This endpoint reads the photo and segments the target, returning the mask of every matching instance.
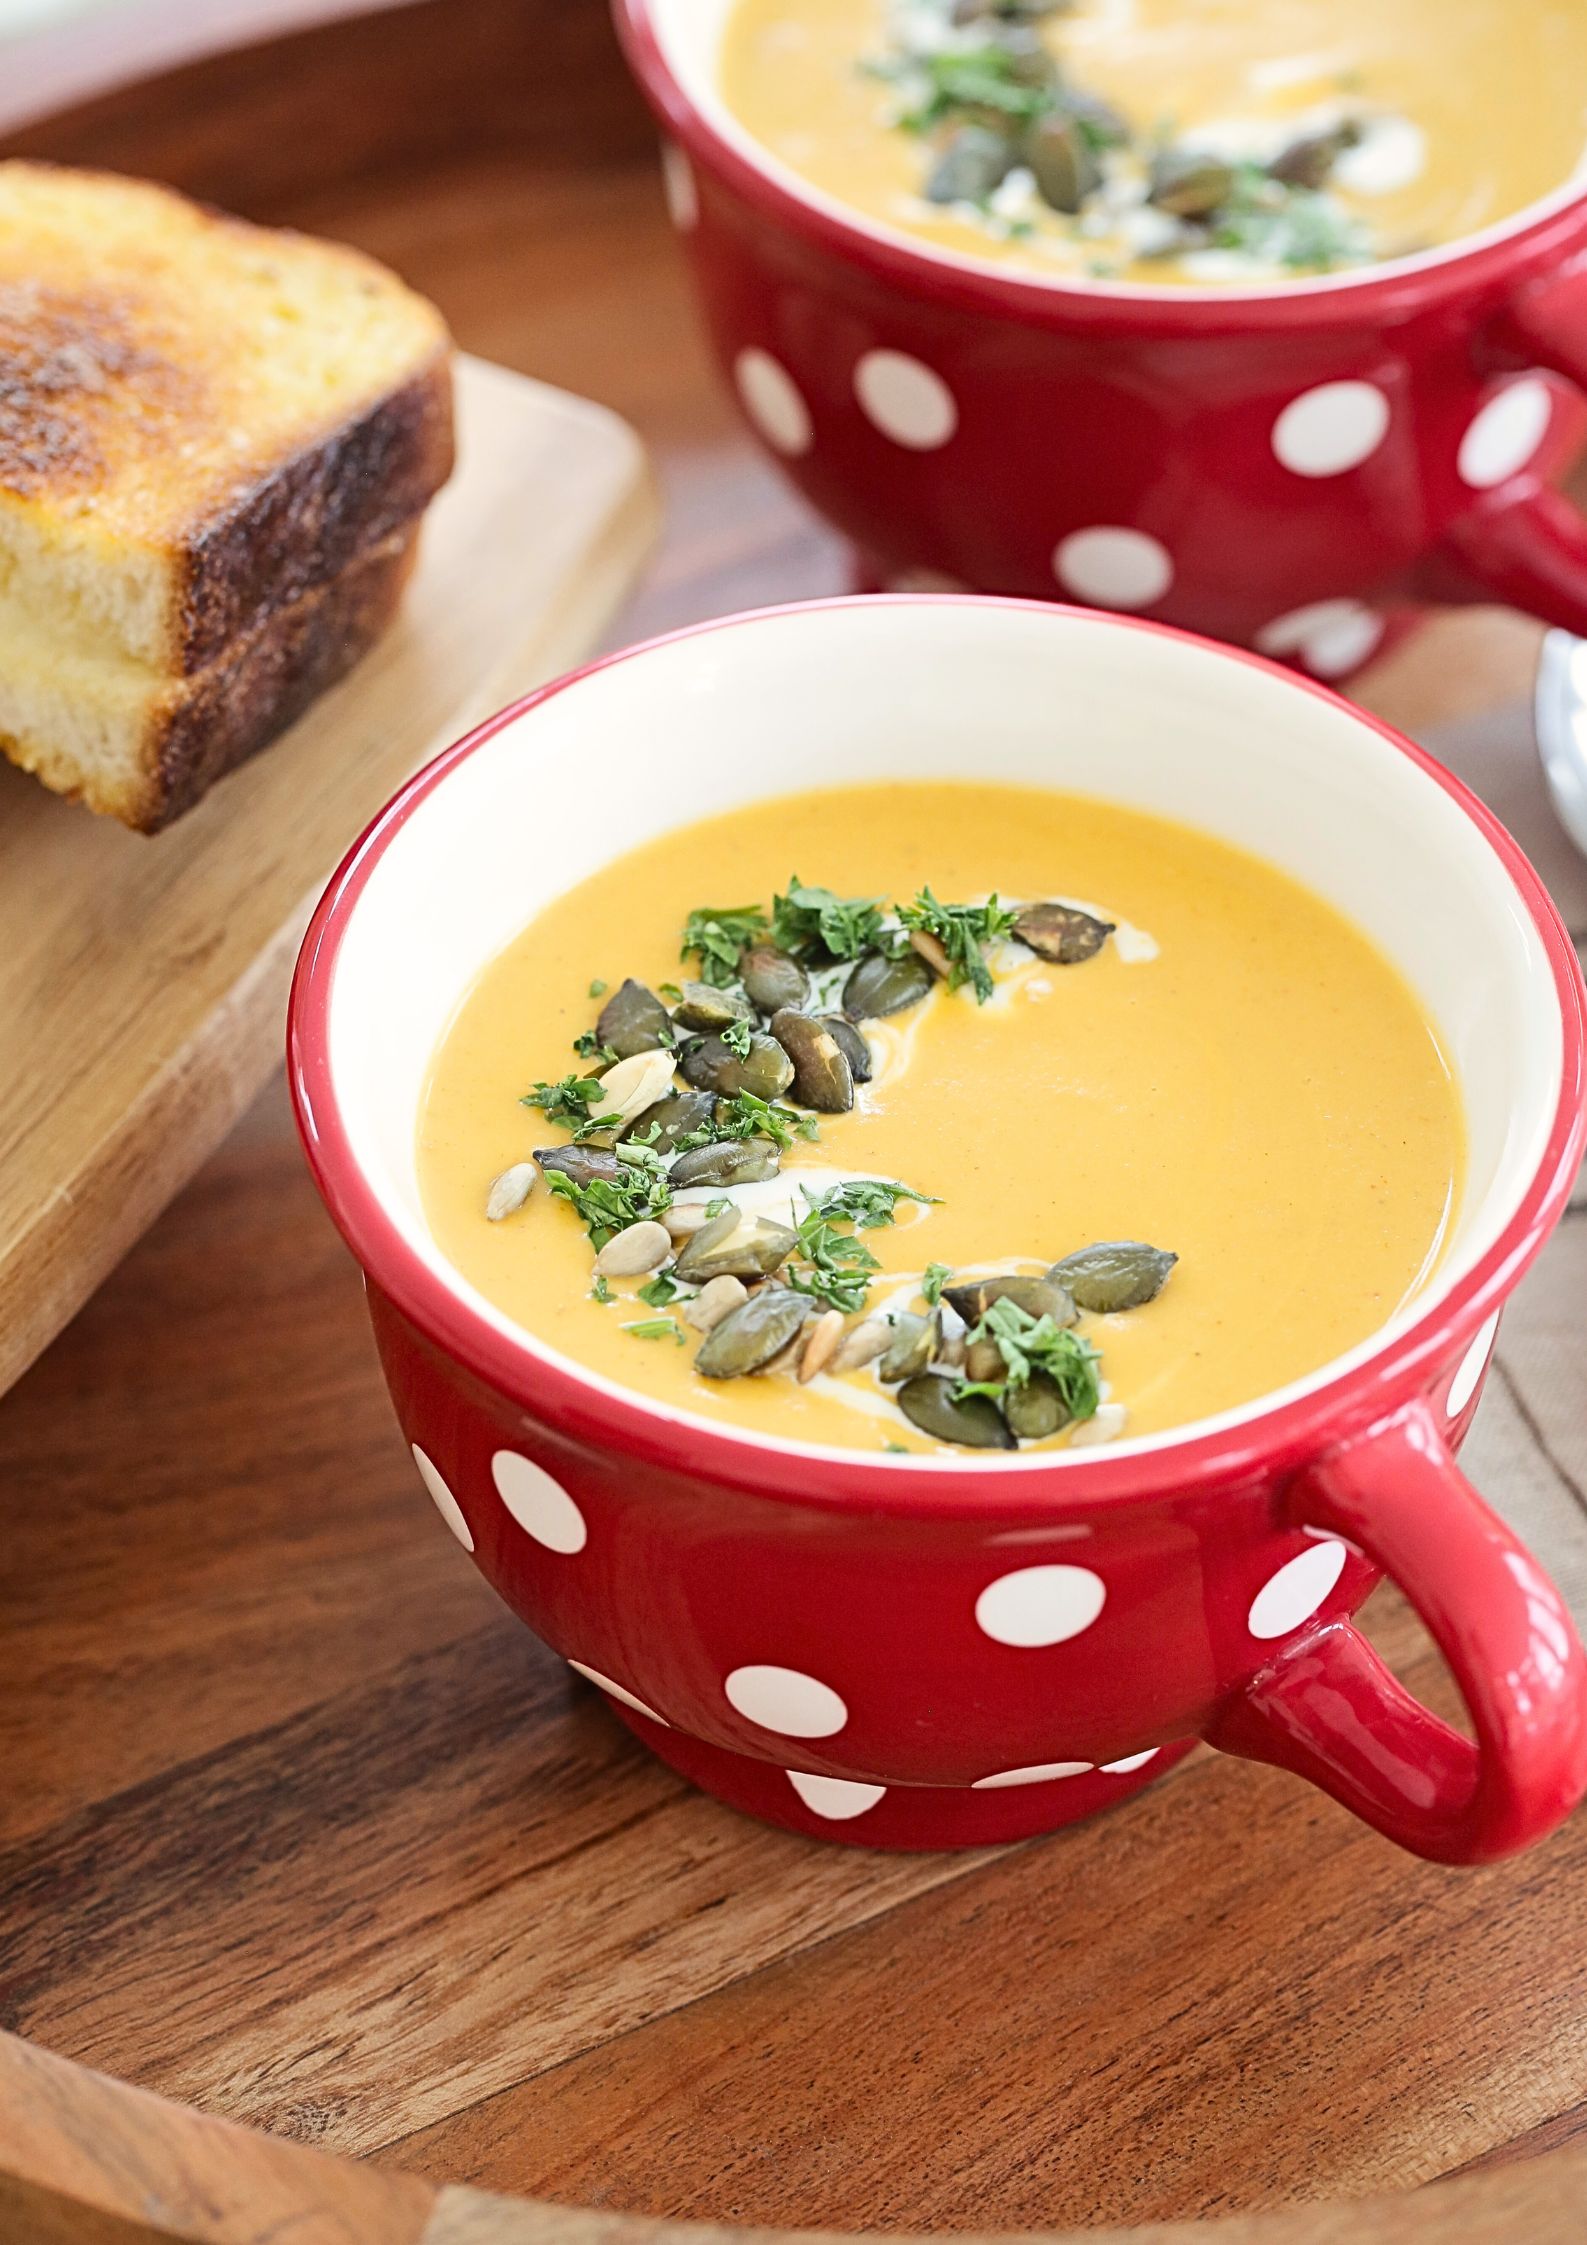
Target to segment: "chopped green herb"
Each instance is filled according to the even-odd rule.
[[[695,955],[699,961],[700,979],[715,987],[726,987],[736,979],[739,953],[767,930],[767,919],[756,904],[737,907],[701,907],[690,913],[685,927],[680,955],[685,960]]]
[[[951,1267],[941,1262],[931,1262],[927,1267],[923,1275],[921,1291],[928,1306],[934,1308],[940,1303],[943,1289],[952,1274]]]
[[[678,1137],[673,1150],[681,1154],[709,1144],[764,1135],[784,1150],[793,1144],[796,1137],[810,1142],[819,1139],[819,1126],[814,1116],[763,1100],[753,1093],[745,1092],[719,1098],[710,1121]]]
[[[682,998],[682,990],[677,984],[670,982],[662,982],[656,987],[659,995],[670,1003],[679,1003]]]
[[[582,1057],[595,1060],[606,1066],[613,1064],[619,1056],[614,1049],[603,1044],[595,1030],[591,1029],[580,1033],[573,1041],[573,1050]]]
[[[604,1275],[597,1273],[594,1277],[591,1292],[594,1299],[602,1305],[609,1305],[614,1299],[613,1293]]]
[[[872,1276],[881,1266],[857,1235],[858,1230],[879,1228],[894,1221],[898,1201],[908,1199],[924,1202],[931,1198],[903,1185],[879,1180],[851,1180],[818,1196],[803,1188],[809,1211],[797,1227],[799,1247],[783,1273],[793,1288],[849,1315],[865,1308]]]
[[[913,904],[900,908],[899,918],[905,927],[932,935],[942,945],[950,961],[949,990],[971,983],[979,1002],[984,1003],[993,994],[993,981],[983,954],[983,947],[1012,931],[1017,913],[1000,905],[995,893],[984,905],[949,905],[939,902],[928,885],[921,890]]]
[[[735,1205],[729,1196],[718,1196],[706,1201],[704,1213],[708,1219],[721,1215]]]
[[[597,1252],[618,1232],[638,1222],[656,1218],[672,1203],[663,1163],[648,1150],[622,1145],[615,1150],[623,1171],[616,1180],[598,1179],[582,1184],[557,1169],[544,1173],[551,1193],[570,1202],[582,1221]]]
[[[1024,83],[1017,77],[1018,60],[1010,48],[989,44],[981,48],[918,52],[912,59],[920,90],[918,99],[898,116],[898,123],[911,132],[923,133],[963,111],[992,112],[1017,122],[1033,122],[1058,104],[1053,89]]]
[[[748,1058],[754,1031],[753,1024],[747,1019],[731,1021],[720,1031],[722,1043],[739,1058]]]
[[[1008,1385],[1026,1386],[1035,1371],[1043,1372],[1054,1381],[1071,1421],[1092,1418],[1099,1402],[1098,1351],[1072,1331],[1058,1326],[1049,1315],[1034,1317],[1007,1296],[993,1302],[971,1333],[971,1340],[994,1340],[1004,1360]],[[956,1397],[979,1392],[999,1393],[999,1384],[960,1382],[955,1387]]]
[[[652,1308],[661,1309],[679,1298],[685,1290],[669,1272],[660,1272],[638,1289],[638,1298]]]
[[[571,1073],[558,1082],[538,1082],[531,1093],[523,1096],[520,1104],[542,1110],[549,1121],[574,1131],[590,1124],[592,1112],[603,1096],[599,1076],[581,1076]]]
[[[909,1454],[908,1446],[888,1438],[882,1445],[883,1450],[888,1453],[905,1455]]]
[[[599,978],[595,978],[589,983],[588,995],[592,1000],[600,998],[606,995],[608,988],[607,982]]]
[[[879,899],[842,899],[828,888],[806,885],[794,875],[785,894],[774,897],[771,930],[773,943],[796,956],[816,950],[835,960],[856,959],[868,950],[880,947],[884,924]]]
[[[681,1346],[686,1342],[686,1335],[674,1318],[655,1318],[645,1320],[626,1322],[623,1327],[624,1331],[644,1340],[658,1340],[671,1338]]]

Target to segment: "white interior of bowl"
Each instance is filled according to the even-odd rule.
[[[737,0],[640,0],[667,65],[690,106],[744,159],[797,199],[828,214],[856,232],[905,247],[928,261],[986,274],[988,264],[901,230],[885,227],[813,186],[751,135],[727,107],[719,91],[722,37]],[[1317,293],[1368,285],[1389,276],[1447,263],[1519,232],[1582,195],[1587,161],[1558,189],[1505,220],[1446,245],[1411,256],[1341,273],[1238,286],[1105,281],[1078,275],[1049,276],[998,266],[997,277],[1015,287],[1131,298],[1205,298],[1226,302],[1242,298]]]
[[[1469,1133],[1468,1187],[1435,1285],[1368,1345],[1279,1395],[1195,1430],[1228,1424],[1304,1392],[1366,1355],[1445,1293],[1499,1237],[1539,1166],[1559,1097],[1564,1048],[1555,985],[1536,926],[1498,856],[1446,791],[1348,709],[1246,659],[1105,617],[992,603],[883,600],[790,610],[681,638],[592,674],[508,725],[433,788],[378,860],[346,930],[329,1007],[329,1048],[336,1097],[360,1168],[413,1249],[476,1315],[534,1355],[542,1351],[447,1264],[425,1228],[416,1165],[416,1119],[427,1070],[441,1034],[478,973],[545,903],[625,851],[685,822],[770,795],[891,778],[980,779],[1073,789],[1182,820],[1266,858],[1324,895],[1396,960],[1439,1028],[1464,1093]],[[1188,1429],[1116,1447],[1133,1449],[1181,1439]],[[560,1356],[563,1367],[597,1387],[607,1385]]]

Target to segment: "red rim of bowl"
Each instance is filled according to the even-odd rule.
[[[969,311],[1022,317],[1038,324],[1059,309],[1065,325],[1086,324],[1128,332],[1235,332],[1257,325],[1279,327],[1348,324],[1472,289],[1500,276],[1521,249],[1547,254],[1557,235],[1573,239],[1579,231],[1587,187],[1565,183],[1542,201],[1470,237],[1376,267],[1248,288],[1103,282],[1019,272],[919,247],[906,233],[877,228],[785,183],[774,168],[751,162],[695,104],[668,61],[655,26],[653,0],[612,0],[619,39],[633,72],[665,127],[689,155],[706,163],[766,220],[862,267],[900,292]]]
[[[479,1378],[573,1438],[762,1497],[899,1512],[1045,1513],[1180,1493],[1230,1481],[1278,1453],[1317,1453],[1431,1379],[1456,1345],[1502,1302],[1542,1245],[1567,1201],[1587,1142],[1587,995],[1574,947],[1548,893],[1517,843],[1479,800],[1432,757],[1370,714],[1262,657],[1157,623],[1056,604],[965,595],[848,597],[744,612],[675,631],[593,661],[513,703],[443,752],[404,785],[350,849],[313,914],[294,975],[288,1021],[288,1074],[297,1122],[312,1174],[338,1228],[370,1280],[429,1340]],[[1288,1402],[1254,1405],[1234,1426],[1162,1440],[1151,1451],[981,1465],[775,1443],[651,1404],[636,1392],[607,1389],[545,1355],[531,1336],[509,1337],[484,1320],[409,1247],[361,1171],[344,1127],[329,1059],[329,1014],[340,945],[374,869],[393,839],[461,763],[508,725],[591,676],[687,639],[813,613],[898,605],[1008,609],[1163,637],[1262,671],[1343,711],[1444,789],[1496,853],[1538,931],[1554,980],[1562,1037],[1560,1097],[1541,1159],[1501,1236],[1456,1284],[1366,1358]]]

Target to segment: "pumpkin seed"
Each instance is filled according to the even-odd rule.
[[[676,1060],[671,1049],[646,1049],[620,1060],[600,1077],[602,1098],[598,1115],[620,1130],[658,1102],[671,1085]]]
[[[639,1114],[622,1134],[627,1139],[641,1139],[664,1159],[672,1154],[683,1137],[709,1127],[715,1111],[715,1097],[707,1092],[692,1089],[685,1091],[673,1091]]]
[[[641,1276],[655,1271],[672,1255],[672,1240],[665,1226],[658,1221],[646,1220],[630,1226],[614,1235],[596,1256],[594,1268],[597,1275],[608,1278]]]
[[[1061,1328],[1075,1323],[1076,1307],[1062,1281],[1055,1281],[1051,1274],[1046,1278],[1013,1274],[945,1288],[943,1296],[969,1327],[976,1325],[995,1301],[1008,1298],[1033,1317],[1049,1316]]]
[[[1001,183],[1017,160],[1011,142],[1001,133],[981,124],[967,124],[954,131],[946,140],[927,174],[923,189],[926,201],[940,205],[983,202]]]
[[[853,1082],[858,1085],[871,1081],[874,1073],[874,1062],[870,1046],[856,1026],[840,1013],[814,1016],[829,1031],[848,1061]]]
[[[502,1172],[493,1180],[487,1195],[485,1213],[490,1222],[499,1223],[519,1210],[528,1199],[536,1181],[536,1170],[532,1160],[515,1164]]]
[[[1057,1286],[1067,1289],[1081,1309],[1098,1315],[1133,1310],[1153,1300],[1161,1291],[1178,1259],[1176,1255],[1134,1240],[1096,1244],[1068,1256],[1052,1266],[1048,1276]]]
[[[673,1020],[684,1028],[707,1033],[719,1033],[736,1022],[753,1018],[753,1009],[748,1000],[735,991],[690,980],[682,985],[680,1000],[674,1009]]]
[[[659,998],[646,986],[631,978],[625,979],[606,1002],[597,1018],[596,1035],[600,1044],[623,1058],[672,1044],[671,1021]]]
[[[779,1268],[798,1243],[797,1233],[787,1227],[730,1207],[693,1235],[679,1253],[675,1275],[684,1282],[701,1285],[722,1274],[747,1279],[765,1277]]]
[[[576,1184],[583,1186],[599,1181],[615,1183],[622,1174],[622,1165],[614,1154],[607,1150],[591,1146],[570,1145],[536,1150],[534,1158],[542,1171],[556,1171],[565,1174]]]
[[[843,1313],[832,1308],[816,1319],[804,1341],[797,1375],[801,1384],[807,1384],[830,1364],[843,1337],[845,1324]]]
[[[854,1082],[848,1059],[831,1031],[809,1016],[786,1007],[773,1015],[769,1024],[770,1033],[790,1059],[793,1067],[792,1094],[801,1105],[822,1113],[846,1112],[854,1105]]]
[[[768,1369],[798,1335],[810,1312],[809,1299],[787,1287],[762,1289],[724,1316],[709,1332],[695,1359],[695,1370],[705,1378],[722,1380],[749,1375]]]
[[[728,1187],[767,1180],[779,1174],[781,1152],[773,1141],[758,1137],[740,1141],[723,1141],[688,1151],[672,1165],[667,1182],[675,1190],[690,1186]]]
[[[1016,1447],[1015,1438],[993,1400],[981,1394],[955,1399],[954,1383],[927,1372],[908,1379],[899,1389],[898,1402],[906,1417],[921,1431],[937,1440],[967,1447],[1008,1450]]]
[[[1003,1353],[994,1339],[983,1338],[965,1343],[964,1370],[967,1378],[978,1383],[1000,1382],[1007,1376]]]
[[[1152,163],[1148,199],[1155,207],[1184,218],[1206,218],[1228,201],[1237,183],[1234,169],[1228,162],[1204,152],[1171,149],[1161,152]]]
[[[1088,135],[1073,117],[1055,109],[1034,123],[1024,136],[1020,148],[1020,158],[1033,175],[1041,198],[1051,209],[1066,215],[1077,215],[1102,182],[1102,171]]]
[[[747,1054],[740,1056],[718,1036],[707,1036],[685,1048],[680,1065],[689,1083],[729,1097],[746,1091],[770,1103],[779,1099],[793,1081],[794,1065],[778,1042],[767,1035],[752,1036]]]
[[[748,1290],[739,1278],[724,1274],[708,1282],[694,1299],[683,1306],[682,1314],[687,1321],[702,1333],[708,1333],[727,1316],[749,1299]]]
[[[1043,902],[1025,908],[1015,918],[1013,934],[1043,959],[1063,965],[1081,964],[1097,954],[1116,925],[1055,902]]]
[[[802,1008],[809,997],[809,983],[805,972],[790,955],[773,945],[763,944],[746,949],[740,956],[738,964],[741,981],[753,1004],[764,1014],[770,1015],[786,1007]]]
[[[1056,1433],[1066,1423],[1068,1415],[1058,1387],[1046,1373],[1036,1370],[1024,1386],[1009,1385],[1005,1390],[1002,1407],[1006,1422],[1016,1437],[1025,1440],[1043,1440]]]
[[[906,1381],[925,1371],[935,1354],[940,1336],[940,1325],[935,1315],[922,1316],[907,1311],[893,1318],[891,1335],[878,1365],[878,1376],[889,1385]]]
[[[1113,1403],[1101,1403],[1091,1417],[1076,1426],[1070,1437],[1069,1447],[1099,1446],[1119,1438],[1125,1430],[1128,1414],[1124,1406]]]
[[[876,1315],[865,1319],[850,1330],[841,1342],[832,1362],[831,1369],[836,1373],[846,1373],[870,1364],[884,1353],[892,1340],[892,1327],[886,1316]]]
[[[1317,190],[1326,185],[1339,158],[1359,144],[1363,136],[1362,126],[1357,120],[1346,120],[1330,130],[1303,135],[1288,145],[1268,167],[1269,175],[1285,185]]]
[[[842,997],[842,1011],[853,1021],[884,1017],[910,1008],[926,997],[934,986],[935,979],[924,961],[912,950],[893,960],[880,953],[869,953],[859,961],[847,980]]]

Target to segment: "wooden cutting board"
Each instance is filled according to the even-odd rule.
[[[642,448],[628,426],[607,411],[474,359],[459,367],[460,468],[427,522],[420,564],[399,624],[363,665],[263,756],[231,778],[169,833],[149,841],[58,799],[0,762],[0,1393],[34,1359],[213,1148],[280,1058],[285,992],[301,931],[322,884],[360,829],[407,773],[496,707],[568,666],[591,646],[630,583],[655,530],[656,504]]]

